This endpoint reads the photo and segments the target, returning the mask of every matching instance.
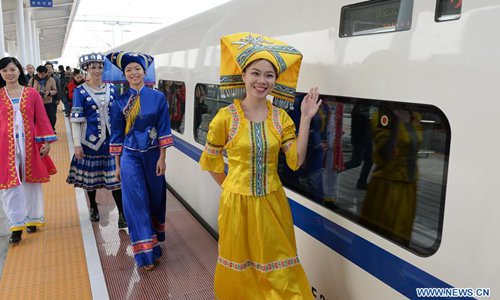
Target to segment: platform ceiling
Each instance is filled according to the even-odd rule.
[[[35,22],[36,28],[40,29],[40,56],[42,60],[47,60],[61,57],[64,48],[68,39],[69,34],[80,0],[53,0],[53,7],[49,8],[32,8],[32,22]],[[4,27],[5,41],[12,40],[17,40],[16,27],[16,23],[17,11],[16,13],[17,0],[0,0],[2,3],[2,10]],[[30,1],[24,0],[24,8],[30,7]]]

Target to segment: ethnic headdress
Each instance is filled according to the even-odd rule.
[[[91,54],[86,54],[81,56],[79,59],[80,68],[84,69],[82,70],[87,70],[88,66],[92,63],[104,63],[105,58],[103,54],[99,53],[89,53]]]
[[[221,38],[221,49],[220,88],[223,95],[230,97],[241,95],[245,93],[245,85],[242,78],[242,71],[252,62],[259,59],[265,59],[272,63],[278,72],[278,77],[274,89],[271,93],[274,98],[274,104],[284,108],[292,108],[295,98],[295,91],[302,58],[302,54],[295,48],[275,39],[270,38],[257,34],[245,32],[228,35]]]
[[[110,53],[106,56],[111,62],[113,64],[121,70],[124,71],[126,66],[130,63],[135,62],[141,65],[145,72],[148,68],[153,62],[153,57],[149,55],[136,52],[132,52],[118,51]]]

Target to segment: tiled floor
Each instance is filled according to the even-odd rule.
[[[43,185],[45,208],[46,225],[34,234],[23,233],[23,239],[19,245],[9,247],[0,283],[0,299],[91,299],[91,293],[87,266],[75,197],[75,190],[65,182],[69,166],[69,156],[64,124],[62,114],[58,113],[59,121],[57,125],[58,141],[52,144],[50,155],[57,167],[58,173],[51,177],[51,182]]]
[[[129,237],[127,231],[118,231],[117,224],[118,215],[110,191],[98,190],[97,197],[101,221],[90,224],[85,194],[81,189],[75,189],[65,182],[68,171],[72,145],[67,136],[65,131],[69,130],[69,124],[64,124],[61,111],[59,111],[57,129],[59,141],[52,145],[51,156],[58,169],[58,173],[51,178],[51,182],[43,185],[45,200],[46,226],[34,234],[23,234],[23,240],[19,245],[9,247],[0,284],[0,299],[107,299],[213,299],[213,277],[217,256],[217,243],[175,198],[169,192],[167,202],[166,241],[161,244],[163,255],[159,260],[155,270],[148,272],[136,267],[130,245]],[[3,234],[2,241],[8,242],[8,235]]]
[[[117,226],[118,215],[110,192],[99,191],[97,195],[101,217],[101,222],[93,224],[98,250],[102,265],[110,299],[213,299],[213,276],[217,255],[217,246],[216,242],[176,199],[172,194],[168,193],[166,230],[167,238],[161,246],[164,254],[159,260],[155,270],[149,272],[136,267],[130,245],[128,234],[124,231],[118,231]]]

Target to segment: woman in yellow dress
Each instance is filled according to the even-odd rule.
[[[373,116],[372,123],[374,127],[373,134],[373,158],[375,167],[372,173],[363,205],[361,209],[360,223],[405,246],[409,246],[416,211],[418,170],[417,165],[417,156],[419,147],[422,142],[422,128],[419,114],[406,109],[396,107],[383,107]]]
[[[301,104],[301,117],[298,138],[295,133],[295,124],[284,110],[272,105],[266,98],[270,94],[274,96],[274,103],[289,106],[293,105],[295,89],[302,56],[299,51],[277,40],[250,33],[239,33],[223,37],[221,41],[221,92],[226,95],[243,94],[242,99],[220,110],[210,124],[205,149],[200,160],[201,169],[207,170],[223,189],[220,199],[218,222],[219,228],[219,254],[215,272],[214,287],[216,299],[313,299],[312,292],[305,273],[298,259],[291,210],[277,172],[278,157],[280,150],[284,151],[288,166],[296,171],[305,160],[310,122],[321,104],[317,88],[311,89]],[[223,148],[227,153],[229,167],[227,177],[224,172]]]

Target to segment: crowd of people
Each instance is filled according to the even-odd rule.
[[[111,191],[119,213],[118,229],[128,228],[132,249],[137,265],[145,270],[153,270],[162,253],[161,242],[165,241],[166,195],[166,148],[173,144],[169,104],[164,94],[145,85],[145,74],[154,58],[144,53],[118,51],[109,54],[91,53],[80,56],[79,69],[61,66],[56,73],[51,62],[38,66],[26,65],[26,74],[17,58],[5,57],[0,60],[0,146],[6,155],[0,156],[0,164],[8,167],[0,175],[0,195],[12,232],[10,244],[20,244],[23,230],[33,234],[45,222],[41,184],[48,181],[56,169],[49,155],[51,143],[58,139],[55,130],[57,105],[63,101],[65,116],[70,119],[74,150],[66,182],[85,190],[89,201],[89,217],[94,223],[100,220],[95,190],[104,188]],[[207,170],[222,188],[218,218],[219,238],[219,253],[215,273],[214,291],[217,299],[312,299],[311,288],[298,258],[291,211],[277,171],[279,153],[283,152],[289,169],[297,171],[305,161],[311,122],[322,106],[317,88],[311,88],[300,103],[300,118],[297,125],[283,108],[293,107],[302,54],[297,49],[278,40],[256,34],[240,33],[221,37],[220,89],[222,94],[237,98],[232,104],[219,110],[209,125],[206,145],[199,162],[202,169]],[[120,96],[116,87],[103,81],[103,69],[107,62],[123,71],[129,88]],[[357,187],[365,189],[371,161],[363,145],[371,142],[360,138],[355,156],[346,168],[358,167],[365,156],[366,171],[360,177]],[[379,146],[385,150],[380,154],[393,157],[397,131],[385,131],[389,141]],[[414,154],[420,131],[407,126],[408,135],[415,141],[408,151]],[[400,119],[410,124],[416,117],[404,111]],[[224,173],[223,149],[228,155],[228,172]],[[401,236],[408,237],[408,227],[404,224]],[[273,104],[266,99],[270,95],[274,97]],[[364,208],[365,216],[374,210]],[[359,108],[360,121],[364,111]],[[382,182],[384,178],[379,176],[375,179]],[[367,189],[376,188],[373,182]],[[174,118],[175,127],[180,120]]]

